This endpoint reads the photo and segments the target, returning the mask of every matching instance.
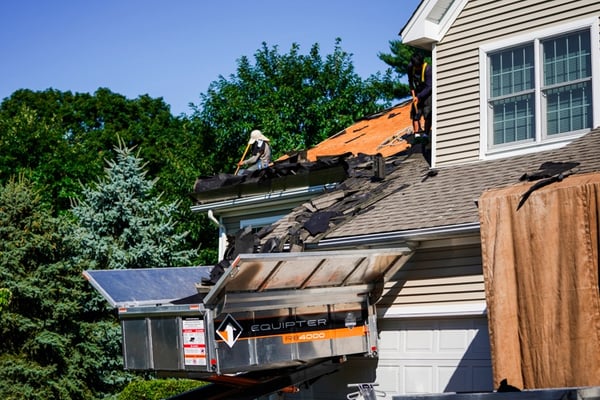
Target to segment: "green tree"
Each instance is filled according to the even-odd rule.
[[[115,159],[114,144],[118,135],[130,147],[136,146],[140,149],[139,153],[147,162],[148,175],[161,178],[152,189],[157,193],[164,193],[165,201],[179,201],[177,211],[172,217],[180,223],[176,226],[179,232],[189,231],[186,241],[189,247],[198,247],[209,256],[216,243],[214,228],[205,222],[206,217],[190,213],[191,199],[189,195],[196,177],[207,169],[207,159],[200,156],[204,150],[204,135],[197,130],[199,125],[191,122],[188,118],[172,116],[168,105],[160,98],[154,99],[144,95],[132,100],[100,87],[94,94],[63,92],[51,89],[43,91],[18,90],[0,104],[0,183],[6,182],[13,176],[24,173],[34,182],[46,188],[40,194],[56,213],[64,212],[70,208],[70,199],[79,195],[84,185],[92,182],[103,173],[104,159]]]
[[[181,156],[194,167],[194,158],[181,153],[191,147],[190,152],[194,149],[195,144],[189,141],[195,137],[188,129],[184,119],[173,117],[168,107],[161,98],[153,99],[146,95],[130,100],[105,88],[100,88],[94,94],[63,92],[51,89],[41,92],[20,89],[0,104],[0,181],[4,181],[22,172],[30,172],[33,180],[47,187],[44,198],[53,202],[57,212],[70,208],[69,199],[80,192],[80,182],[89,182],[102,173],[104,158],[114,158],[113,145],[118,135],[129,146],[138,146],[142,149],[141,154],[148,162],[149,173],[156,177],[165,166],[175,162],[174,155]],[[174,166],[177,172],[181,173],[181,168]],[[189,187],[193,184],[193,175]]]
[[[0,315],[0,399],[93,399],[113,390],[121,380],[124,384],[122,367],[111,354],[119,351],[118,340],[113,340],[120,333],[114,323],[108,324],[98,321],[95,314],[87,311],[82,299],[88,298],[91,292],[81,274],[81,267],[69,261],[70,251],[63,238],[69,229],[68,221],[63,217],[53,217],[52,212],[41,200],[40,190],[34,188],[32,182],[22,176],[0,186],[0,286],[9,290],[13,298]]]
[[[185,250],[185,233],[177,233],[172,216],[177,210],[177,202],[164,203],[160,196],[152,193],[157,180],[147,178],[146,165],[133,148],[128,147],[121,139],[115,149],[116,159],[107,161],[104,177],[95,184],[84,186],[81,197],[76,199],[71,210],[77,225],[71,232],[67,240],[73,248],[73,254],[76,261],[93,269],[119,269],[165,267],[190,265],[191,261],[196,255],[195,250]],[[125,381],[122,375],[115,372],[113,368],[121,365],[120,334],[114,334],[118,329],[118,325],[107,308],[107,303],[96,294],[86,297],[84,305],[87,311],[95,314],[97,320],[102,320],[106,333],[106,346],[109,350],[105,357],[113,361],[107,365],[107,370],[112,371],[115,383],[114,389],[120,388]]]
[[[77,253],[81,259],[89,260],[95,267],[103,269],[118,269],[166,267],[189,265],[196,254],[195,250],[184,250],[186,233],[177,233],[172,215],[178,207],[178,202],[162,203],[160,196],[153,195],[153,188],[157,179],[151,180],[146,177],[145,165],[121,139],[119,146],[115,148],[116,160],[107,161],[106,176],[96,184],[85,186],[81,197],[75,201],[72,211],[78,222],[78,226],[71,237]]]
[[[350,54],[341,49],[341,40],[337,38],[334,52],[323,58],[319,52],[319,44],[314,44],[308,54],[301,54],[298,44],[293,44],[288,54],[279,54],[277,46],[269,48],[265,42],[254,56],[254,65],[245,55],[238,60],[237,73],[227,79],[222,76],[210,85],[207,93],[201,95],[200,105],[193,105],[193,120],[202,126],[198,129],[205,137],[206,151],[203,155],[210,169],[206,173],[232,172],[241,156],[253,129],[261,129],[271,140],[275,157],[287,151],[306,149],[345,128],[364,116],[378,111],[389,104],[389,90],[383,90],[387,86],[391,88],[390,76],[377,74],[364,81],[355,73]]]
[[[425,51],[405,44],[398,40],[393,40],[389,42],[391,53],[379,53],[378,55],[379,59],[383,61],[392,68],[395,73],[395,77],[393,85],[392,94],[393,98],[398,99],[402,99],[410,97],[410,91],[407,82],[407,68],[412,56],[417,52],[422,52],[427,62],[431,63],[431,52]]]
[[[9,305],[11,300],[12,294],[7,288],[0,288],[0,312]]]

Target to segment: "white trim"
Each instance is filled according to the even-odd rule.
[[[379,317],[384,319],[403,318],[410,318],[441,317],[477,316],[487,316],[487,310],[486,303],[483,301],[476,303],[454,304],[420,305],[400,306],[393,306],[385,310]]]
[[[487,159],[488,153],[488,110],[488,105],[487,101],[488,95],[488,89],[489,77],[488,68],[489,70],[487,52],[484,46],[479,46],[479,74],[481,78],[479,83],[480,99],[480,111],[479,113],[480,117],[479,134],[480,140],[479,159]]]
[[[446,13],[441,21],[437,24],[427,19],[431,11],[437,3],[437,0],[423,0],[420,4],[406,25],[400,33],[403,43],[418,47],[428,47],[441,40],[450,28],[466,4],[468,0],[455,0]]]
[[[431,50],[432,64],[431,68],[432,72],[432,111],[431,109],[432,117],[432,122],[430,138],[431,142],[430,144],[431,152],[431,168],[436,168],[437,146],[437,108],[437,84],[436,86],[437,78],[437,45],[433,43],[432,52]]]
[[[205,212],[211,209],[221,211],[221,214],[225,214],[229,210],[234,210],[237,212],[244,210],[255,208],[264,208],[268,205],[270,207],[275,204],[291,201],[295,201],[304,197],[312,197],[319,194],[336,184],[328,184],[315,186],[298,188],[273,192],[264,193],[259,195],[245,197],[202,204],[198,204],[190,207],[192,212]]]
[[[219,223],[218,238],[218,260],[222,260],[224,258],[226,249],[228,245],[227,234],[226,228],[223,223],[223,219],[220,215],[219,219],[220,225]]]
[[[522,144],[516,144],[499,149],[487,150],[487,154],[485,154],[486,149],[481,154],[480,160],[495,160],[510,157],[525,155],[539,152],[559,149],[570,143],[575,139],[585,135],[587,132],[580,134],[548,140],[543,143],[530,143],[526,145]],[[487,131],[486,133],[486,141],[487,139]],[[481,135],[482,139],[483,142],[483,135]]]
[[[600,71],[600,25],[599,27],[600,18],[596,17],[592,23],[591,30],[591,42],[592,44],[591,49],[592,71]],[[593,108],[593,127],[596,128],[600,126],[600,77],[598,73],[597,76],[592,75],[592,100],[594,105]]]
[[[593,73],[600,70],[600,30],[598,17],[591,17],[568,22],[560,25],[532,31],[490,43],[483,44],[479,47],[480,99],[480,145],[479,156],[480,160],[488,160],[527,154],[543,150],[557,149],[577,138],[584,135],[587,131],[569,135],[562,135],[555,138],[547,139],[542,131],[542,106],[540,101],[541,81],[541,76],[538,72],[540,67],[539,41],[543,38],[555,36],[582,29],[589,29],[591,38],[592,86],[592,100],[593,104],[592,111],[592,128],[599,127],[600,120],[600,73]],[[488,92],[489,74],[488,53],[520,45],[527,43],[534,43],[534,55],[536,68],[535,81],[536,114],[535,123],[535,143],[517,144],[504,146],[493,149],[488,148],[489,143]]]

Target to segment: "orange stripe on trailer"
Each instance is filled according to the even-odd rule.
[[[282,338],[284,344],[300,343],[321,340],[330,340],[351,337],[365,336],[364,335],[366,331],[364,327],[360,326],[360,327],[332,329],[328,330],[322,330],[280,335]]]
[[[362,336],[366,334],[368,330],[366,326],[358,326],[351,328],[341,328],[292,333],[288,333],[247,337],[239,338],[238,341],[247,340],[252,340],[270,338],[281,337],[284,344],[287,344],[299,342],[306,342],[316,340],[328,340],[340,338]],[[216,342],[224,342],[224,340],[217,339]]]

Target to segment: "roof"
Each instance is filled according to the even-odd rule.
[[[386,159],[386,176],[380,180],[373,178],[373,159],[363,159],[362,167],[355,165],[354,174],[334,189],[297,207],[288,215],[271,226],[267,231],[260,233],[262,246],[283,248],[284,244],[299,250],[329,239],[336,240],[362,236],[371,237],[379,234],[436,228],[445,228],[470,224],[479,225],[477,202],[481,194],[489,189],[522,184],[524,194],[531,185],[523,182],[549,178],[563,172],[564,180],[572,173],[580,174],[600,171],[600,155],[596,152],[600,145],[600,128],[597,128],[559,149],[544,151],[533,154],[445,167],[432,170],[416,146],[406,152]]]
[[[308,161],[316,161],[318,157],[350,153],[356,156],[360,153],[370,155],[381,154],[384,158],[405,150],[411,146],[404,138],[412,132],[412,122],[410,116],[410,102],[405,102],[378,113],[366,117],[340,132],[325,140],[312,148],[307,150],[306,157]]]
[[[388,157],[408,150],[411,146],[408,140],[413,133],[410,115],[410,102],[405,102],[361,119],[349,127],[307,150],[286,155],[273,162],[268,168],[255,171],[246,175],[236,175],[223,173],[208,177],[202,176],[197,178],[191,196],[198,204],[235,199],[267,192],[284,192],[296,188],[336,183],[342,181],[353,173],[349,170],[348,158],[360,158],[366,156]]]

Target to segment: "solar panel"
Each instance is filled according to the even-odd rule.
[[[113,307],[168,304],[173,301],[198,294],[195,284],[200,282],[203,277],[208,277],[212,266],[198,266],[196,267],[150,268],[142,269],[102,270],[87,270],[82,273]]]

